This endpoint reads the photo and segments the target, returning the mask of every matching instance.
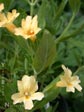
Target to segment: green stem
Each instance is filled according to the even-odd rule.
[[[79,34],[84,28],[84,23],[83,25],[78,28],[80,29],[78,29],[71,34],[63,37],[60,41],[60,42],[70,38],[75,36]]]
[[[84,70],[84,66],[82,66],[78,68],[74,74],[75,76],[79,71]]]
[[[34,5],[33,4],[33,0],[31,0],[30,9],[30,15],[33,16]]]
[[[28,74],[27,65],[27,58],[25,58],[24,63],[25,70],[25,74]]]
[[[63,37],[66,33],[70,27],[75,17],[75,16],[74,12],[70,20],[70,21],[67,26],[62,33],[56,40],[56,43],[59,43],[63,38]]]
[[[39,0],[28,0],[28,2],[30,6],[30,15],[33,16],[34,8],[34,7],[38,1]]]

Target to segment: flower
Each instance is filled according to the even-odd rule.
[[[0,27],[6,27],[9,31],[14,32],[14,30],[16,27],[13,23],[13,21],[19,16],[19,12],[18,14],[15,9],[13,10],[11,11],[13,12],[8,12],[7,15],[4,13],[0,13]]]
[[[4,4],[2,3],[0,3],[0,13],[4,8]]]
[[[23,102],[24,104],[25,109],[29,109],[28,110],[32,109],[34,105],[33,104],[32,100],[40,100],[38,101],[42,100],[42,99],[44,96],[45,95],[41,92],[35,92],[38,90],[38,86],[34,76],[30,76],[24,75],[21,81],[17,81],[17,85],[18,87],[19,93],[16,93],[11,96],[12,100],[14,100],[13,104],[14,103],[15,104]]]
[[[80,82],[79,77],[75,75],[76,76],[70,76],[72,75],[72,71],[64,66],[63,64],[62,67],[64,71],[64,75],[62,76],[60,76],[61,81],[57,82],[56,86],[59,87],[66,87],[66,91],[69,92],[73,92],[74,93],[75,92],[75,88],[79,91],[83,90],[82,89],[82,88],[79,84]]]
[[[32,18],[31,16],[27,16],[26,19],[22,19],[21,26],[21,27],[15,29],[15,33],[16,35],[20,35],[24,37],[22,38],[28,39],[29,38],[34,41],[36,38],[36,34],[42,29],[38,27],[37,15]]]

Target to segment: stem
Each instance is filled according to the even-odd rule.
[[[28,74],[27,65],[27,58],[25,58],[24,63],[25,70],[25,74]]]
[[[84,28],[84,23],[83,25],[78,28],[80,29],[75,30],[72,34],[65,36],[60,40],[60,42],[70,38],[75,36],[79,34]]]
[[[74,74],[75,76],[79,71],[84,70],[84,66],[82,66],[78,68]]]
[[[30,9],[30,15],[33,16],[34,4],[33,6],[33,2],[35,1],[31,0]]]
[[[30,6],[30,15],[33,16],[33,14],[34,6],[37,0],[36,1],[34,0],[28,0],[28,2]]]
[[[63,35],[64,36],[71,25],[75,17],[75,16],[74,12],[70,20],[70,21],[67,26],[62,33],[56,40],[56,43],[58,43],[63,39]]]
[[[38,1],[39,0],[28,0],[28,2],[30,6],[30,15],[33,16],[34,8],[34,7]]]

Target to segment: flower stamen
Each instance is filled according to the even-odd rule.
[[[27,34],[30,35],[34,35],[34,31],[32,30],[28,30]]]

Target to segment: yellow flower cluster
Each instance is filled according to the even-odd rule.
[[[0,27],[6,27],[8,30],[16,35],[22,36],[23,38],[28,39],[28,38],[32,40],[33,42],[36,38],[36,34],[42,29],[38,27],[38,22],[37,18],[38,18],[36,14],[32,19],[32,16],[27,16],[26,19],[22,19],[21,23],[21,27],[18,27],[17,29],[16,25],[13,24],[15,23],[13,23],[15,19],[19,16],[19,12],[18,14],[17,12],[14,8],[14,10],[11,11],[13,12],[9,12],[6,14],[1,11],[4,9],[4,4],[2,4],[4,3],[0,4]]]
[[[4,27],[8,29],[8,30],[16,35],[19,35],[26,39],[30,38],[33,42],[36,38],[36,34],[42,29],[38,27],[38,18],[36,14],[34,17],[28,16],[24,19],[22,19],[21,23],[21,27],[16,27],[13,22],[14,22],[14,21],[19,15],[15,9],[11,12],[7,12],[7,13],[6,15],[3,11],[4,9],[4,5],[2,2],[0,5],[0,27]],[[19,92],[12,95],[11,98],[13,100],[13,104],[22,103],[23,101],[24,105],[24,108],[30,110],[34,107],[33,102],[33,100],[39,100],[39,101],[43,99],[44,98],[44,94],[41,92],[36,92],[38,89],[38,85],[36,80],[34,76],[23,75],[22,80],[17,81],[18,90]],[[78,76],[72,76],[72,71],[64,66],[63,64],[62,67],[64,71],[64,75],[60,76],[60,82],[59,80],[56,84],[57,87],[66,87],[66,91],[69,92],[73,92],[73,93],[75,92],[75,88],[79,91],[83,90],[81,89],[83,88],[79,85],[80,81]]]
[[[9,31],[14,32],[14,30],[16,27],[13,23],[15,19],[19,16],[19,12],[18,14],[17,11],[15,9],[11,11],[13,12],[9,12],[6,14],[3,12],[2,11],[4,8],[4,4],[2,4],[4,3],[0,4],[0,27],[6,27]]]

